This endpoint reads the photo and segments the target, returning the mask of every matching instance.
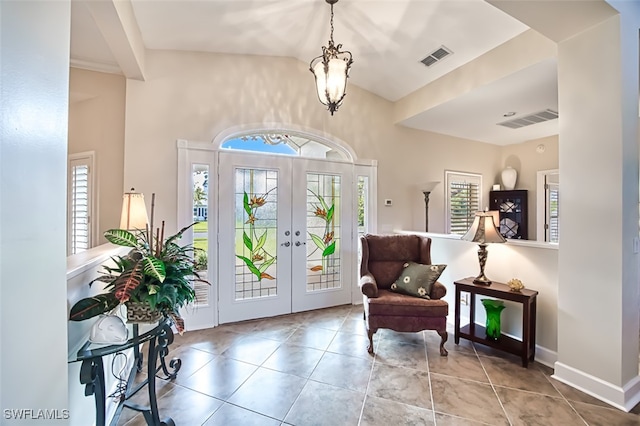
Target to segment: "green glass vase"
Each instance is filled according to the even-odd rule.
[[[497,341],[501,334],[501,312],[505,307],[503,301],[491,299],[480,299],[486,311],[486,338]]]

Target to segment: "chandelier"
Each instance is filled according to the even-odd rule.
[[[328,109],[332,115],[342,103],[346,92],[346,88],[347,80],[350,68],[353,62],[352,55],[349,51],[341,51],[342,44],[335,45],[333,38],[334,27],[333,22],[334,15],[333,6],[339,0],[324,0],[331,6],[330,37],[327,47],[322,46],[322,55],[313,59],[310,64],[310,71],[314,74],[317,92],[320,102],[328,107]]]

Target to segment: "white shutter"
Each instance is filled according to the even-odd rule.
[[[92,237],[91,233],[92,201],[92,172],[93,154],[80,156],[70,156],[69,164],[68,191],[68,255],[75,254],[86,250],[91,247]]]
[[[548,183],[547,188],[547,242],[559,243],[559,184],[555,183]]]
[[[481,210],[481,175],[446,171],[447,193],[447,233],[463,235],[469,228],[473,222],[476,212]]]

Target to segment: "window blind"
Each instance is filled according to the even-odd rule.
[[[67,233],[67,255],[72,255],[86,250],[92,247],[92,195],[93,189],[92,178],[94,155],[92,151],[78,154],[73,154],[69,155],[68,172]]]
[[[476,212],[481,210],[481,201],[480,197],[481,179],[480,175],[463,174],[447,172],[448,201],[447,206],[448,230],[449,233],[462,235],[465,234],[473,222]]]
[[[548,239],[549,242],[559,243],[559,185],[555,184],[549,184],[548,187]]]

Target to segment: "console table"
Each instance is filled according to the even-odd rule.
[[[508,285],[494,281],[489,285],[479,285],[473,283],[473,278],[466,278],[454,282],[455,288],[455,343],[458,344],[461,337],[471,341],[479,343],[520,356],[522,360],[522,366],[527,368],[529,361],[534,361],[535,351],[536,319],[536,308],[538,292],[528,289],[523,289],[519,292],[511,291]],[[523,305],[522,326],[522,341],[502,334],[498,340],[486,339],[485,327],[475,324],[476,296],[477,294],[520,303]],[[461,292],[470,292],[470,323],[460,328]]]
[[[102,358],[107,355],[114,354],[132,348],[134,349],[134,365],[129,375],[126,390],[117,408],[112,424],[116,424],[121,412],[124,407],[143,413],[147,425],[162,426],[176,426],[171,418],[160,420],[157,403],[156,394],[155,378],[161,370],[164,374],[163,379],[175,379],[181,366],[181,360],[175,357],[169,362],[168,367],[165,359],[169,352],[168,347],[174,340],[169,318],[164,318],[152,329],[139,336],[137,323],[133,325],[133,337],[123,344],[110,345],[106,346],[93,344],[87,341],[78,352],[73,362],[82,362],[80,372],[80,382],[85,385],[85,396],[94,395],[96,411],[96,426],[105,426],[105,402],[107,397],[105,389],[105,372]],[[134,386],[134,380],[137,373],[142,371],[143,357],[139,350],[139,345],[148,341],[147,379]],[[137,405],[128,400],[145,386],[147,387],[149,399],[149,407]]]

